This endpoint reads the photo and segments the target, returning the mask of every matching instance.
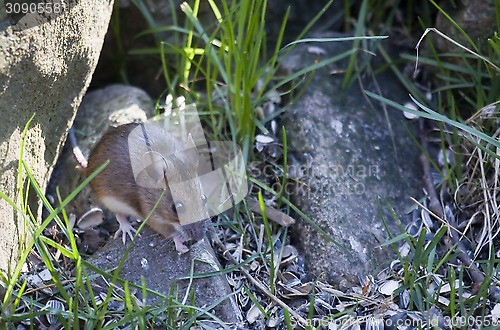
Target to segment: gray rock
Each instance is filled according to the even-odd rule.
[[[73,1],[56,2],[73,8],[63,8],[63,13],[30,13],[15,15],[11,21],[4,15],[0,16],[0,114],[0,191],[20,205],[23,199],[19,195],[20,187],[28,186],[29,182],[25,173],[21,175],[21,180],[17,183],[22,132],[31,117],[35,115],[27,132],[24,147],[24,158],[40,187],[44,191],[64,141],[65,136],[88,85],[97,62],[113,5],[112,1],[91,0],[87,1]],[[1,197],[0,199],[0,271],[4,273],[11,272],[15,269],[18,259],[19,246],[25,246],[25,242],[18,242],[20,237],[29,238],[30,234],[24,231],[30,226],[24,223],[27,218],[20,209],[15,209]],[[42,211],[41,199],[36,196],[31,188],[30,211],[39,222]],[[2,1],[2,10],[5,14],[7,2]]]
[[[336,241],[344,247],[347,252],[329,241],[304,221],[299,221],[292,229],[293,235],[313,275],[327,280],[344,288],[358,282],[356,275],[374,272],[375,268],[394,257],[390,247],[378,247],[388,239],[379,213],[378,202],[386,210],[385,200],[392,205],[400,219],[406,219],[403,210],[411,205],[410,196],[418,196],[421,174],[417,160],[419,152],[404,127],[404,123],[412,126],[398,110],[390,109],[386,112],[379,103],[372,100],[373,109],[357,82],[344,91],[340,89],[344,75],[335,75],[330,72],[348,67],[345,60],[315,71],[313,80],[299,100],[287,107],[283,120],[287,132],[291,166],[291,173],[304,173],[298,180],[299,184],[288,190],[296,204]],[[400,102],[405,101],[407,93],[389,71],[376,76],[383,96]],[[314,63],[318,58],[317,54],[308,52],[307,45],[296,49],[284,65],[294,71]],[[351,48],[351,43],[347,42],[315,45],[327,51],[319,60],[334,56]],[[400,233],[385,210],[384,215],[388,221],[393,235]],[[372,81],[363,79],[363,87],[377,93]]]
[[[75,119],[74,126],[80,136],[79,141],[80,147],[85,154],[89,152],[104,133],[110,126],[116,126],[132,122],[143,122],[155,114],[154,102],[148,94],[142,90],[136,87],[118,84],[114,84],[104,88],[92,91],[86,94],[79,109]]]
[[[223,321],[231,323],[238,323],[242,321],[240,310],[231,294],[231,290],[224,275],[211,276],[197,279],[193,279],[191,284],[189,278],[191,274],[197,274],[220,271],[221,267],[216,259],[215,254],[206,237],[200,241],[191,246],[190,251],[185,254],[179,255],[175,249],[174,243],[145,227],[131,249],[129,254],[120,273],[120,278],[140,286],[143,279],[147,288],[164,296],[171,296],[172,291],[176,301],[181,302],[188,295],[185,304],[190,305],[191,301],[189,297],[191,290],[194,294],[194,305],[201,308],[212,307],[207,309]],[[101,270],[111,270],[117,267],[127,248],[120,240],[112,240],[88,260]],[[146,298],[148,304],[157,304],[166,306],[167,302],[161,296],[149,293]],[[136,297],[142,301],[142,292],[139,288],[136,292]]]
[[[495,4],[493,0],[485,0],[481,1],[469,0],[462,0],[453,5],[449,2],[443,2],[443,7],[446,12],[468,35],[471,39],[480,49],[483,53],[487,51],[487,47],[488,38],[492,38],[497,29]],[[473,50],[466,39],[440,11],[436,19],[436,28],[449,37],[455,40],[468,48]],[[435,36],[436,43],[439,49],[444,52],[456,53],[462,50],[448,41],[441,37]]]

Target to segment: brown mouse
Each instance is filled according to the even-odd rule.
[[[85,171],[87,175],[91,174],[107,161],[108,165],[89,183],[99,201],[107,208],[116,214],[120,227],[116,233],[115,238],[121,233],[124,244],[128,235],[132,240],[135,230],[128,221],[127,216],[132,216],[143,220],[150,216],[146,224],[157,232],[168,238],[173,238],[177,251],[183,253],[189,250],[183,243],[189,239],[186,232],[190,233],[193,239],[202,239],[203,224],[197,221],[182,227],[178,216],[188,217],[192,214],[206,214],[205,207],[206,198],[198,180],[189,180],[196,178],[197,164],[197,155],[194,147],[190,151],[175,137],[158,125],[146,123],[144,124],[127,124],[111,128],[104,134],[91,153]],[[175,201],[173,197],[172,184],[180,182],[188,188],[175,193]],[[154,208],[158,201],[158,207]]]

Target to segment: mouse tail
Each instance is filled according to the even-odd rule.
[[[70,128],[69,132],[68,137],[69,138],[72,150],[74,156],[79,165],[84,169],[86,169],[88,164],[88,162],[86,158],[83,154],[77,143],[76,137],[74,133],[74,129]]]

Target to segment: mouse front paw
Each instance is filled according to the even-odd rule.
[[[184,243],[186,241],[182,236],[177,233],[175,233],[173,237],[173,240],[175,245],[176,251],[180,254],[188,253],[189,249]]]
[[[127,234],[131,241],[132,239],[133,241],[134,235],[137,231],[129,222],[126,216],[122,214],[116,214],[116,218],[119,223],[119,228],[116,232],[114,236],[116,240],[119,236],[121,232],[122,236],[122,239],[124,246],[126,243]]]

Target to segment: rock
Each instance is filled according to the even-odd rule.
[[[291,190],[287,189],[296,205],[337,242],[341,244],[349,253],[330,242],[303,220],[291,227],[294,239],[305,258],[306,264],[314,276],[327,280],[344,288],[358,282],[357,275],[361,273],[372,273],[376,268],[394,258],[391,247],[378,247],[388,240],[379,212],[379,202],[393,235],[400,233],[386,209],[386,202],[390,203],[400,219],[405,220],[404,209],[411,205],[410,196],[418,196],[421,174],[417,161],[419,152],[405,129],[404,125],[414,126],[404,118],[403,113],[393,109],[384,110],[380,104],[371,99],[372,109],[358,83],[354,83],[344,91],[340,90],[344,76],[329,73],[347,68],[347,60],[316,71],[311,82],[300,99],[288,106],[282,121],[286,128],[289,151],[291,155],[289,173],[305,171],[304,176],[297,178],[300,183]],[[284,66],[294,72],[317,61],[337,55],[350,49],[351,42],[336,42],[317,45],[325,50],[326,54],[309,53],[307,49],[310,45],[298,47],[290,57],[285,60]],[[382,91],[378,92],[371,80],[363,79],[363,87],[398,102],[406,101],[406,91],[388,71],[375,76]]]
[[[120,273],[120,278],[141,287],[143,279],[147,288],[162,295],[175,297],[176,301],[181,302],[188,295],[185,304],[192,304],[187,290],[194,291],[194,305],[201,308],[214,305],[209,311],[224,321],[231,323],[242,323],[242,317],[231,290],[224,275],[211,276],[193,280],[191,284],[189,278],[193,262],[194,264],[193,274],[221,271],[221,267],[215,257],[215,253],[209,243],[207,238],[192,245],[189,252],[179,255],[175,249],[173,242],[168,240],[146,227],[141,232],[141,236],[137,239],[128,256]],[[101,249],[89,259],[92,264],[102,270],[110,272],[117,267],[127,248],[120,240],[111,240],[105,247]],[[167,301],[160,296],[149,293],[147,297],[147,304],[167,304]],[[138,299],[142,300],[142,290],[138,289],[135,294]],[[188,278],[180,280],[181,276]]]
[[[44,191],[68,129],[89,83],[97,62],[113,6],[113,2],[96,0],[82,1],[72,1],[57,2],[71,7],[49,13],[27,13],[7,17],[3,1],[0,17],[0,114],[2,119],[0,123],[0,191],[15,203],[23,203],[26,196],[21,198],[18,192],[29,185],[26,173],[18,175],[22,132],[31,117],[35,115],[27,132],[24,147],[24,158],[40,187]],[[27,245],[25,241],[19,242],[18,237],[25,237],[29,240],[30,234],[23,231],[30,226],[24,223],[25,217],[5,200],[0,197],[0,269],[1,273],[14,272],[18,258],[19,247]],[[42,211],[41,201],[31,188],[30,211],[39,222]]]
[[[132,122],[143,122],[155,114],[154,102],[146,92],[136,87],[118,84],[117,84],[89,92],[84,98],[75,119],[74,126],[80,137],[79,141],[80,147],[84,153],[89,152],[93,146],[110,126],[116,126]],[[85,141],[88,137],[92,141]]]
[[[456,22],[459,27],[465,31],[471,39],[479,48],[483,52],[480,54],[485,54],[488,48],[487,44],[488,38],[492,38],[497,29],[495,4],[493,0],[478,1],[470,0],[460,0],[453,6],[447,2],[443,2],[443,8],[450,17]],[[474,50],[465,38],[441,12],[439,12],[436,19],[436,28],[449,37],[472,50]],[[438,47],[443,52],[455,53],[463,51],[450,42],[439,36],[434,36]]]

